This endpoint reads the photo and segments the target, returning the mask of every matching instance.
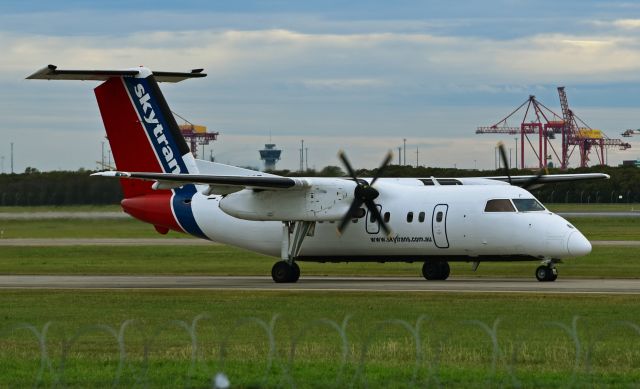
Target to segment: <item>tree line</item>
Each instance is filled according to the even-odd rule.
[[[39,172],[37,169],[27,168],[23,174],[0,174],[0,206],[27,206],[48,205],[53,206],[118,204],[122,198],[122,192],[118,180],[90,176],[92,170]],[[567,203],[640,203],[640,169],[633,167],[599,167],[570,169],[566,172],[551,168],[547,173],[605,173],[611,176],[611,180],[598,180],[557,184],[548,184],[531,192],[543,202]],[[444,168],[418,167],[391,165],[383,172],[382,177],[468,177],[506,175],[505,170],[491,170],[485,171]],[[271,172],[285,176],[301,176],[342,177],[346,175],[340,167],[328,166],[318,171],[312,170],[301,172],[282,170]],[[359,177],[372,177],[378,170],[361,169],[356,172]],[[535,175],[536,171],[511,170],[510,175]]]

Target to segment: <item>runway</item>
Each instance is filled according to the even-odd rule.
[[[453,277],[446,281],[429,281],[416,277],[319,277],[315,276],[303,277],[295,284],[276,284],[268,277],[257,276],[247,277],[203,276],[81,276],[22,275],[20,276],[0,276],[0,289],[82,289],[86,290],[105,289],[217,290],[292,291],[343,291],[380,292],[462,292],[507,293],[576,294],[640,294],[640,280],[622,279],[567,279],[560,278],[554,282],[539,282],[534,279],[494,278],[469,278]]]

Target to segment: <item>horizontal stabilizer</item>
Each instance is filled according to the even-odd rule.
[[[141,70],[132,69],[116,70],[60,70],[54,65],[50,65],[39,70],[27,77],[27,79],[62,80],[84,80],[105,81],[114,77],[134,77],[141,74]],[[195,69],[190,72],[167,72],[157,71],[152,73],[157,82],[179,82],[191,78],[195,78],[206,77],[206,73],[202,73],[203,69]]]

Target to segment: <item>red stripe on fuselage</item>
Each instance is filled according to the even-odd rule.
[[[118,170],[127,171],[150,172],[163,172],[162,167],[155,153],[144,128],[132,103],[131,99],[121,78],[117,77],[108,80],[94,90],[116,166]],[[168,190],[154,191],[151,187],[152,183],[148,181],[121,179],[121,184],[125,198],[121,203],[124,210],[136,218],[157,225],[183,232],[173,214],[171,206],[172,192]]]

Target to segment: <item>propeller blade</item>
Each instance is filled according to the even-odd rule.
[[[355,184],[360,184],[354,170],[348,160],[345,153],[341,150],[338,154],[339,159],[340,159],[347,170],[347,172],[352,179],[357,183]]]
[[[508,178],[508,181],[511,186],[512,183],[511,177],[509,171],[509,166],[507,158],[504,144],[500,141],[498,145],[499,148],[501,159],[503,163],[504,169]]]
[[[355,213],[362,205],[362,201],[356,198],[352,203],[349,209],[341,221],[337,229],[338,233],[342,234],[346,227],[354,217]]]
[[[545,174],[545,172],[543,169],[539,170],[535,177],[534,177],[523,183],[521,187],[526,190],[527,190],[532,187],[533,187],[539,182],[541,177]]]
[[[370,185],[373,185],[382,174],[382,173],[387,167],[391,161],[393,157],[393,155],[391,151],[389,151],[386,156],[384,160],[377,171]]]
[[[391,229],[390,229],[384,221],[381,215],[377,206],[373,201],[374,200],[366,200],[365,203],[366,206],[373,216],[373,220],[378,222],[381,227],[384,231],[386,235],[386,236],[390,236],[392,233]]]

